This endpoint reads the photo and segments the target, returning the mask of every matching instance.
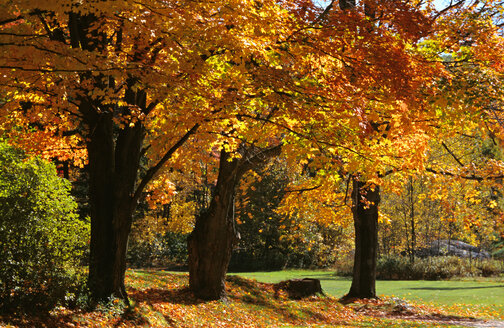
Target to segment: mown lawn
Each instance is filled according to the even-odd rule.
[[[448,309],[452,308],[464,310],[466,314],[471,314],[481,317],[497,317],[504,318],[504,278],[480,278],[473,279],[438,281],[376,281],[377,294],[393,297],[397,297],[420,303],[432,305]],[[320,279],[324,291],[335,297],[340,297],[347,293],[351,284],[350,278],[335,276],[333,272],[329,271],[291,270],[287,271],[243,273],[238,273],[238,275],[260,281],[274,283],[286,279],[307,277]]]
[[[345,293],[349,285],[349,280],[335,277],[329,272],[317,271],[294,271],[254,273],[228,276],[227,284],[228,300],[205,302],[194,297],[188,289],[188,273],[177,273],[158,270],[128,270],[126,281],[132,304],[128,309],[120,300],[113,300],[108,304],[100,305],[94,311],[88,312],[76,309],[57,308],[48,315],[25,315],[18,313],[0,317],[0,327],[188,327],[369,327],[382,328],[389,327],[461,327],[455,324],[473,324],[477,321],[459,316],[500,317],[481,309],[465,311],[460,306],[413,304],[405,311],[396,308],[403,301],[390,297],[383,297],[379,300],[368,300],[345,305],[338,302],[338,298]],[[313,277],[321,279],[324,288],[328,296],[316,296],[301,300],[290,300],[284,292],[275,292],[272,284],[268,283],[297,277]],[[417,282],[422,289],[418,289],[422,295],[429,295],[428,282]],[[401,287],[382,287],[386,292],[395,288],[401,292]],[[484,282],[482,287],[493,282]]]

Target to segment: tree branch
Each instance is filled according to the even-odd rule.
[[[245,153],[242,159],[241,158],[242,163],[240,163],[239,168],[242,174],[255,167],[259,165],[263,164],[269,159],[276,156],[280,156],[282,144],[278,144],[280,145],[273,146],[265,149],[253,146],[248,149]],[[255,151],[249,158],[246,153],[250,151]]]
[[[481,181],[488,180],[494,180],[503,179],[504,175],[490,176],[484,177],[473,175],[475,174],[469,175],[460,175],[445,171],[439,171],[432,168],[426,168],[425,170],[430,173],[438,174],[452,177],[456,177],[468,180],[473,180],[481,182]]]
[[[315,190],[321,187],[323,185],[318,185],[316,186],[307,188],[297,189],[285,189],[284,192],[289,193],[296,192],[300,194],[306,191],[310,191]]]
[[[140,182],[132,198],[133,202],[137,202],[139,200],[142,193],[146,186],[159,171],[162,167],[172,156],[188,139],[192,135],[196,132],[200,125],[196,124],[189,130],[168,150],[157,164],[148,170],[143,178]]]
[[[22,16],[17,16],[19,17],[15,17],[13,18],[7,19],[0,21],[0,26],[4,25],[24,19],[24,17]]]
[[[334,4],[335,0],[332,0],[327,6],[323,12],[318,16],[312,24],[314,24],[322,20],[327,16],[329,12],[332,8]]]
[[[447,151],[455,160],[459,165],[463,167],[465,166],[456,156],[448,147],[445,143],[446,142],[441,142],[442,145]]]
[[[465,3],[467,1],[463,0],[461,0],[454,3],[452,1],[449,5],[441,10],[435,15],[434,20],[436,19],[448,11],[461,5]]]

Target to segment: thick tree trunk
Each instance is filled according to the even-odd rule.
[[[113,190],[114,146],[111,118],[100,119],[88,141],[87,147],[88,151],[89,186],[89,199],[91,210],[91,231],[89,271],[88,284],[93,298],[99,300],[104,299],[112,295],[115,289],[113,285],[114,278],[113,271],[113,265],[115,257],[112,220],[114,208]]]
[[[375,287],[376,275],[376,267],[378,243],[378,206],[380,199],[379,187],[372,185],[370,186],[356,179],[353,182],[353,193],[352,191],[353,206],[352,210],[353,214],[355,230],[355,250],[353,274],[352,284],[349,292],[344,298],[376,298],[376,291]]]
[[[195,227],[188,240],[190,288],[198,298],[209,300],[225,298],[225,278],[233,247],[238,240],[233,214],[234,196],[235,189],[239,176],[239,159],[235,158],[229,161],[229,154],[222,149],[220,159],[218,180],[209,208],[197,217]]]
[[[111,114],[95,114],[90,122],[90,132],[87,145],[89,160],[89,178],[90,182],[89,197],[91,208],[91,232],[89,272],[88,283],[93,299],[98,300],[103,300],[113,296],[127,300],[127,296],[124,283],[128,237],[130,232],[133,213],[136,207],[136,202],[133,197],[139,164],[142,143],[144,138],[144,127],[139,123],[132,127],[127,127],[115,132]]]
[[[189,280],[190,288],[197,297],[207,300],[213,300],[225,298],[225,278],[232,251],[239,238],[235,227],[234,210],[234,199],[235,189],[242,175],[249,170],[260,165],[264,165],[269,158],[280,154],[281,146],[272,147],[265,150],[251,146],[244,146],[239,149],[241,157],[231,159],[229,154],[223,149],[220,154],[219,173],[216,186],[208,209],[196,218],[195,227],[188,240],[189,266]]]

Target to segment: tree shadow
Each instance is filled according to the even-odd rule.
[[[232,285],[230,286],[228,283],[228,289],[233,286],[235,286],[241,289],[245,292],[244,295],[237,295],[233,293],[228,293],[228,297],[232,299],[240,300],[245,302],[265,306],[272,305],[271,298],[266,297],[267,293],[267,290],[272,288],[273,284],[262,283],[255,281],[242,278],[238,276],[229,276],[225,279]]]
[[[182,287],[180,288],[167,289],[159,288],[152,288],[140,290],[140,289],[129,288],[128,292],[130,297],[137,302],[145,302],[149,304],[166,303],[189,305],[197,305],[205,302],[204,301],[195,297],[188,287]]]
[[[255,305],[270,309],[286,320],[293,322],[302,322],[307,318],[320,320],[322,322],[327,320],[326,316],[322,313],[314,311],[308,308],[290,308],[288,305],[289,302],[279,302],[279,298],[292,302],[297,302],[300,300],[292,300],[288,299],[286,293],[278,292],[274,290],[274,284],[264,283],[246,279],[238,276],[228,276],[227,281],[231,284],[228,284],[228,289],[240,288],[240,292],[234,293],[228,293],[228,297],[237,301]],[[327,302],[333,302],[335,301],[324,296],[311,296],[310,298],[306,298],[305,301],[313,300],[320,301],[321,299]]]
[[[128,296],[137,303],[144,303],[152,309],[155,309],[154,305],[162,303],[167,303],[189,305],[197,305],[203,303],[204,301],[196,298],[189,289],[188,287],[170,289],[156,288],[142,289],[128,288]],[[121,320],[115,325],[117,327],[124,323],[133,324],[134,327],[149,324],[149,322],[137,308],[133,306],[129,311],[125,311],[121,317]],[[172,326],[176,323],[170,316],[162,312],[158,311],[156,312],[163,317],[166,323]]]
[[[312,274],[302,275],[305,277],[311,278],[315,278],[320,280],[335,281],[348,281],[352,279],[348,277],[337,276],[335,273],[329,272],[327,273],[322,274],[318,273],[316,274]]]

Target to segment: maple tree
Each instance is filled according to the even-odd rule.
[[[281,147],[275,146],[265,149],[249,146],[243,146],[238,149],[240,158],[234,158],[224,149],[220,151],[218,176],[209,206],[196,217],[195,227],[188,239],[190,286],[195,295],[203,299],[219,299],[225,297],[225,278],[232,251],[239,238],[239,234],[236,229],[236,224],[234,210],[236,189],[242,176],[248,171],[258,166],[266,164],[269,158],[280,153]]]
[[[25,1],[12,1],[2,4],[0,61],[1,81],[6,101],[2,107],[3,130],[15,142],[34,152],[39,152],[47,156],[73,160],[78,164],[87,166],[89,174],[89,199],[91,206],[91,251],[89,283],[94,299],[102,299],[112,295],[126,299],[124,283],[125,255],[132,214],[146,186],[181,146],[199,129],[207,131],[199,136],[199,141],[214,140],[212,132],[219,132],[219,124],[230,130],[228,110],[234,114],[240,101],[254,101],[246,89],[254,87],[241,77],[246,57],[256,52],[260,55],[262,39],[277,32],[257,27],[272,25],[262,22],[271,18],[272,8],[263,7],[261,13],[270,11],[270,17],[258,14],[259,7],[252,3],[242,6],[240,2],[186,4],[182,5],[161,1],[131,3],[118,1],[75,3],[71,1],[42,1],[35,4]],[[140,161],[146,155],[151,166],[139,177]],[[209,117],[218,114],[219,122],[204,130]]]

